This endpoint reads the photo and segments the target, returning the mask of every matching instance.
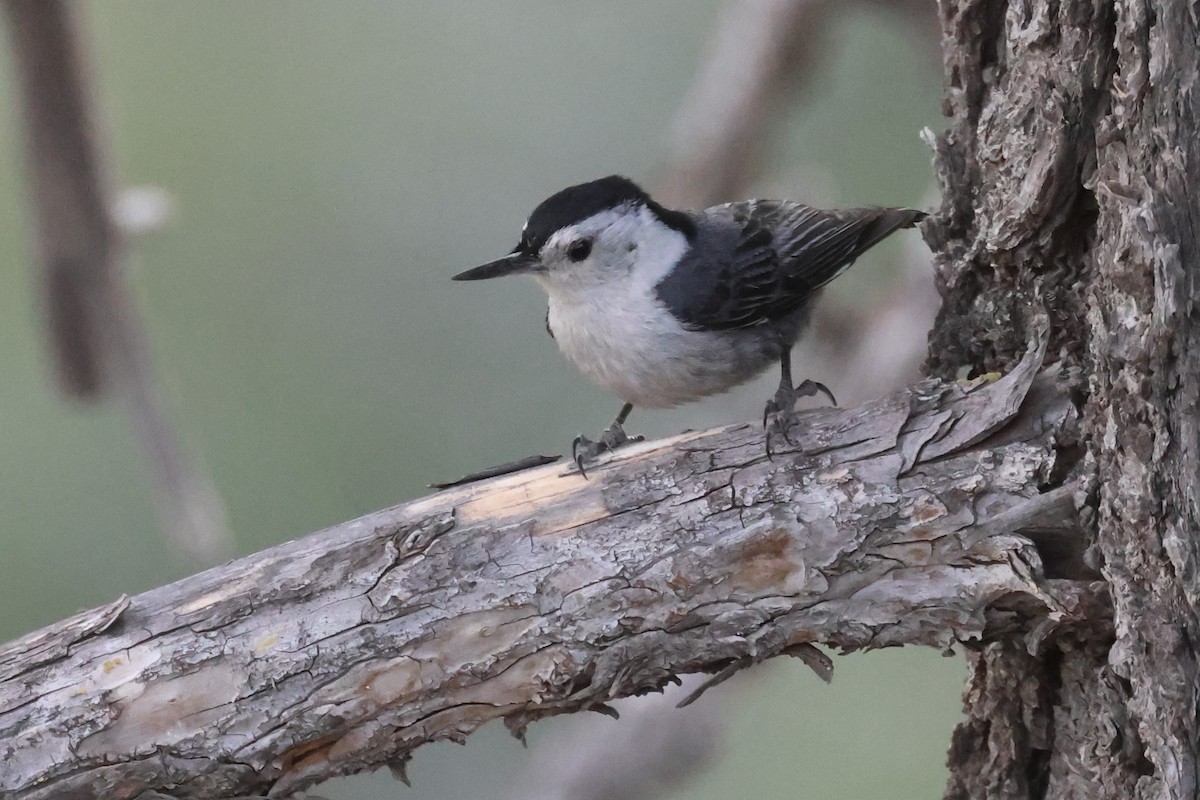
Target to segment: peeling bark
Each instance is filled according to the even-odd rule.
[[[938,142],[937,167],[944,191],[942,211],[929,227],[945,304],[929,348],[928,373],[949,376],[1005,367],[1021,355],[1029,312],[1051,318],[1051,351],[1089,375],[1088,392],[1077,399],[1084,422],[1081,445],[1096,513],[1095,558],[1112,587],[1117,643],[1085,642],[1052,658],[1032,658],[1019,647],[996,645],[973,658],[973,679],[965,699],[968,721],[959,729],[951,755],[950,797],[1195,798],[1198,794],[1200,678],[1197,571],[1200,471],[1196,410],[1200,396],[1200,328],[1196,308],[1198,267],[1196,186],[1200,185],[1199,26],[1193,5],[1179,0],[1020,2],[941,0],[949,114],[955,122]]]
[[[608,700],[658,689],[682,673],[708,672],[715,681],[776,654],[795,654],[820,671],[829,667],[814,642],[844,651],[909,644],[949,648],[960,642],[985,654],[1016,636],[1032,659],[1051,658],[1071,641],[1104,639],[1107,613],[1102,583],[1090,580],[1080,558],[1079,485],[1069,477],[1072,457],[1062,449],[1078,419],[1060,373],[1036,375],[1044,345],[1003,378],[961,383],[932,380],[857,408],[815,410],[798,432],[795,448],[766,460],[761,430],[745,424],[633,447],[586,479],[555,465],[457,488],[365,517],[68,620],[0,648],[0,793],[7,798],[134,798],[147,791],[184,799],[291,793],[330,777],[389,764],[401,770],[411,750],[429,740],[461,738],[488,720],[503,718],[517,734],[538,717],[582,710],[606,710]]]

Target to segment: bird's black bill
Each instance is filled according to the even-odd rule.
[[[516,252],[499,259],[455,275],[451,280],[460,281],[468,281],[483,280],[531,272],[535,270],[539,264],[538,258],[532,255]]]

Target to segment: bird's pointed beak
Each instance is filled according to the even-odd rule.
[[[541,264],[537,257],[520,251],[516,251],[502,258],[452,276],[452,280],[459,281],[468,281],[483,280],[532,272]]]

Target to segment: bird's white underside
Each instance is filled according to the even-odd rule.
[[[589,379],[615,393],[621,400],[643,408],[666,408],[723,392],[755,376],[776,361],[779,348],[748,332],[727,331],[719,333],[685,329],[656,297],[655,287],[684,254],[689,244],[683,234],[664,225],[644,206],[634,213],[621,209],[606,211],[556,233],[543,249],[543,260],[551,269],[536,276],[549,298],[548,324],[562,353]],[[592,236],[596,242],[592,258],[580,264],[555,264],[567,246],[581,236]]]

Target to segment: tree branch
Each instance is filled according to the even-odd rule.
[[[1045,560],[1036,539],[1082,548],[1072,482],[1055,441],[1075,424],[1074,407],[1053,375],[1036,376],[1044,344],[1003,379],[966,384],[928,381],[857,408],[815,411],[796,435],[797,446],[768,462],[758,426],[746,424],[631,447],[587,479],[554,465],[453,489],[358,519],[52,626],[0,649],[0,793],[15,800],[72,796],[134,797],[151,789],[172,797],[211,798],[268,792],[281,797],[330,777],[389,764],[400,769],[415,746],[437,739],[460,739],[485,722],[502,717],[516,734],[537,717],[606,707],[609,700],[653,690],[685,673],[724,674],[783,653],[825,669],[814,642],[847,651],[915,643],[943,648],[1026,630],[1029,649],[1080,624],[1104,627],[1103,599],[1089,581],[1065,580],[1071,559]]]

